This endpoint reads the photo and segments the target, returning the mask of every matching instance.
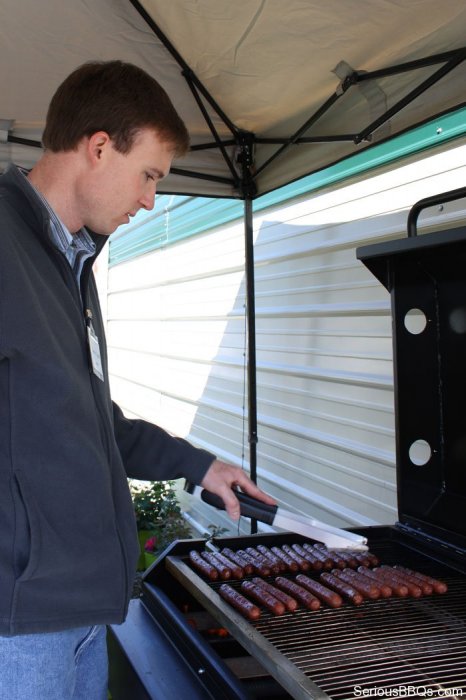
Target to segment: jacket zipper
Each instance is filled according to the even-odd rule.
[[[104,412],[100,404],[101,402],[95,387],[95,380],[93,375],[89,344],[87,335],[88,329],[92,324],[93,315],[91,310],[88,305],[88,288],[91,269],[96,256],[87,259],[84,263],[79,286],[68,262],[63,254],[53,246],[51,246],[59,259],[67,277],[71,280],[71,284],[78,301],[80,310],[84,308],[84,314],[83,333],[88,355],[89,379],[91,386],[97,413],[101,423],[104,442],[104,446],[107,456],[108,463],[111,464],[111,454],[109,437]],[[124,596],[126,602],[129,596],[129,574],[127,558],[118,525],[115,517],[115,528],[118,538],[124,564]]]
[[[94,257],[85,261],[81,275],[80,286],[80,295],[85,311],[86,337],[87,335],[87,328],[92,329],[92,322],[93,316],[92,311],[88,306],[88,294],[90,273],[94,259]],[[106,427],[107,423],[100,404],[100,398],[95,389],[95,383],[96,379],[92,376],[93,372],[88,339],[86,338],[88,345],[90,378],[96,409],[102,423],[108,461],[111,465],[111,453],[108,433]],[[116,517],[115,518],[115,529],[117,534],[124,565],[124,596],[126,602],[129,596],[129,571],[126,553],[122,540]]]

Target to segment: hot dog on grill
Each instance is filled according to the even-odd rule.
[[[409,596],[417,598],[421,597],[423,593],[421,588],[407,578],[402,576],[401,572],[398,571],[392,567],[384,566],[380,566],[378,570],[383,572],[387,571],[389,576],[391,576],[394,580],[407,587]]]
[[[250,581],[243,581],[241,585],[241,590],[246,593],[250,597],[254,598],[255,600],[263,605],[275,615],[281,615],[285,613],[285,605],[279,600],[269,593],[265,588]]]
[[[232,561],[220,552],[214,552],[213,554],[219,562],[225,566],[231,571],[231,575],[233,578],[240,579],[244,577],[244,571],[239,565]]]
[[[252,547],[248,547],[245,551],[253,557],[257,559],[261,562],[263,566],[267,567],[270,571],[276,574],[280,573],[280,569],[278,565],[270,560],[266,556],[256,549]]]
[[[279,559],[269,548],[264,545],[257,545],[257,550],[266,557],[266,559],[273,563],[276,567],[277,566],[280,572],[286,571],[287,567],[283,560]]]
[[[380,593],[383,598],[388,598],[392,596],[393,592],[390,586],[381,579],[371,573],[373,572],[368,568],[363,566],[358,566],[357,572],[368,581],[376,584],[380,591]]]
[[[402,597],[407,597],[409,593],[408,587],[397,579],[390,575],[390,574],[386,569],[385,571],[379,567],[370,570],[371,572],[371,576],[375,576],[379,580],[387,584],[392,590],[395,596]]]
[[[284,562],[287,567],[288,571],[295,572],[299,571],[299,567],[296,561],[291,558],[288,554],[279,548],[274,546],[270,549],[274,554]]]
[[[371,566],[379,566],[380,562],[379,558],[371,552],[367,551],[366,553],[365,551],[365,555],[369,560]]]
[[[424,580],[419,578],[414,574],[408,574],[407,572],[395,565],[393,568],[400,574],[402,579],[415,585],[419,587],[424,595],[432,595],[434,590],[432,585]]]
[[[415,575],[417,579],[423,580],[432,586],[434,592],[439,594],[443,594],[447,592],[448,588],[447,584],[444,582],[436,579],[424,574],[399,565],[394,567],[408,574]]]
[[[333,608],[341,607],[343,603],[341,596],[337,593],[311,578],[303,574],[298,574],[296,577],[296,581],[302,586],[308,590],[323,602]]]
[[[238,554],[248,562],[253,568],[253,572],[262,576],[269,576],[271,572],[270,567],[266,565],[255,557],[252,556],[247,552],[243,550],[238,550]]]
[[[321,607],[320,600],[309,591],[301,586],[286,578],[280,576],[275,578],[275,584],[300,602],[308,609],[313,610],[317,610]]]
[[[336,556],[341,559],[345,562],[345,568],[356,568],[360,562],[359,563],[354,554],[346,551],[336,550],[335,553]],[[339,568],[341,567],[336,567]]]
[[[336,576],[327,572],[323,572],[320,576],[320,579],[337,592],[355,605],[361,605],[364,599],[362,595],[352,586],[341,580]]]
[[[235,552],[229,548],[222,548],[221,553],[233,562],[243,569],[245,575],[250,575],[254,572],[253,567],[248,561],[243,558],[236,552]]]
[[[347,566],[346,562],[334,552],[327,549],[325,545],[320,543],[316,543],[316,544],[312,546],[308,544],[303,545],[306,549],[312,552],[317,551],[321,552],[330,563],[330,567],[326,566],[325,565],[325,569],[335,567],[343,569]]]
[[[298,602],[284,591],[279,589],[260,578],[252,578],[252,582],[258,585],[263,587],[266,591],[279,600],[283,603],[288,611],[293,612],[298,608]]]
[[[199,552],[193,550],[189,552],[189,558],[190,562],[194,568],[208,578],[213,581],[218,580],[219,576],[218,571],[209,563],[202,558]]]
[[[283,544],[282,549],[287,555],[297,563],[300,570],[303,571],[307,571],[310,569],[310,565],[308,561],[307,561],[302,557],[291,547],[289,545]]]
[[[228,584],[224,583],[219,588],[219,594],[231,605],[245,617],[250,620],[256,620],[260,617],[261,611],[256,605],[242,595]]]
[[[359,565],[367,566],[367,567],[371,566],[371,560],[367,553],[355,552],[353,554],[353,558],[355,559],[357,563],[355,569]]]
[[[372,581],[367,582],[359,573],[349,568],[343,570],[337,569],[332,569],[332,574],[336,576],[347,583],[361,593],[366,598],[374,600],[378,599],[381,595],[380,588]]]
[[[304,549],[304,547],[298,544],[293,544],[292,549],[301,557],[305,560],[308,561],[314,571],[321,571],[324,567],[325,556],[321,556],[316,552],[311,552],[308,550]]]
[[[209,552],[202,552],[201,557],[217,570],[222,580],[227,580],[231,578],[231,570],[218,560],[213,553]]]

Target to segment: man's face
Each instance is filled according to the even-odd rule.
[[[153,209],[157,183],[168,174],[173,157],[173,148],[171,144],[161,141],[159,136],[152,129],[141,129],[136,136],[131,150],[125,155],[115,149],[111,140],[106,141],[103,135],[100,142],[96,142],[94,165],[85,186],[81,191],[80,203],[84,225],[97,233],[109,235],[119,226],[126,223],[142,208],[149,210]]]

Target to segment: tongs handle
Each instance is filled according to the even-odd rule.
[[[241,516],[252,518],[267,524],[272,525],[277,511],[277,506],[269,505],[262,502],[240,491],[234,489],[235,494],[240,504],[240,510]],[[207,503],[221,510],[225,510],[225,506],[222,499],[215,494],[203,489],[200,494],[202,500]]]
[[[243,517],[254,518],[259,521],[272,526],[277,511],[278,505],[268,505],[257,499],[242,492],[237,489],[233,489],[236,496],[240,504],[240,512]],[[199,495],[204,502],[220,510],[225,510],[225,506],[223,501],[220,497],[205,489],[201,489]],[[193,494],[197,487],[186,480],[184,489],[189,493]]]

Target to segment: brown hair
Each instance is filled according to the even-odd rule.
[[[189,147],[189,137],[186,127],[177,113],[164,89],[147,73],[134,65],[117,60],[106,62],[87,62],[71,73],[58,88],[50,103],[42,139],[44,147],[54,152],[74,150],[83,137],[90,136],[98,131],[104,131],[108,133],[118,151],[126,155],[131,149],[137,132],[143,128],[153,128],[163,140],[173,145],[175,156],[180,156],[186,153]]]

